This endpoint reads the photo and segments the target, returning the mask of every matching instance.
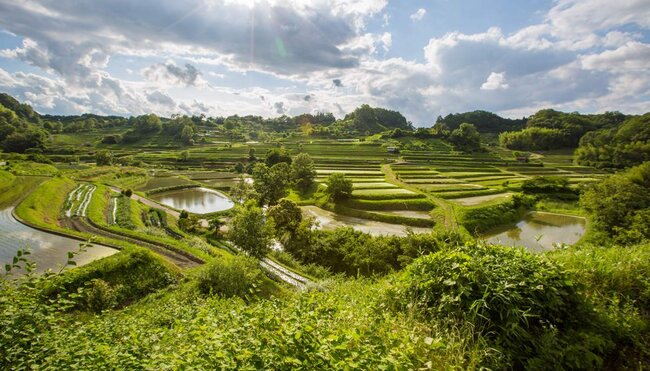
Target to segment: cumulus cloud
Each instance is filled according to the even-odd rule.
[[[332,2],[321,0],[298,0],[288,1],[258,0],[252,7],[241,1],[225,1],[193,0],[181,3],[170,0],[146,0],[116,4],[112,2],[98,2],[90,0],[63,0],[52,2],[41,0],[18,2],[3,0],[0,4],[0,23],[9,31],[36,41],[47,54],[29,56],[32,61],[40,60],[43,65],[48,54],[61,54],[68,51],[77,56],[87,56],[93,48],[102,56],[116,52],[135,55],[169,53],[204,53],[207,59],[211,58],[240,67],[244,65],[279,73],[306,72],[325,67],[343,68],[356,66],[359,57],[345,53],[339,47],[357,36],[364,24],[365,18],[383,9],[385,1],[362,1],[340,0]]]
[[[647,95],[650,90],[650,45],[647,41],[647,31],[650,27],[650,8],[645,0],[556,0],[539,22],[507,33],[495,26],[481,32],[469,33],[457,31],[433,37],[423,47],[421,59],[387,58],[393,40],[391,30],[384,30],[390,18],[385,0],[258,0],[254,2],[231,0],[192,0],[181,3],[169,0],[115,3],[86,0],[20,1],[0,0],[0,27],[24,39],[21,46],[0,51],[0,57],[16,59],[38,68],[42,73],[11,73],[0,69],[0,87],[48,111],[137,114],[152,111],[172,114],[174,109],[189,113],[278,115],[328,110],[340,116],[364,102],[399,110],[417,125],[430,125],[438,114],[485,108],[517,117],[550,106],[560,109],[592,111],[614,109],[631,112],[650,111]],[[108,73],[117,56],[136,59],[144,81],[123,81]],[[224,78],[224,85],[240,78],[249,88],[214,87],[202,78]],[[425,8],[412,14],[412,21],[423,20]],[[375,15],[375,30],[365,24]],[[209,70],[217,64],[219,73]]]
[[[488,90],[507,89],[508,85],[506,81],[505,73],[500,73],[492,72],[481,86],[480,89],[484,90]]]
[[[415,22],[420,21],[423,19],[426,14],[426,9],[422,8],[419,8],[417,11],[410,15],[410,19]]]
[[[148,67],[143,70],[143,75],[149,80],[155,82],[159,82],[171,84],[191,86],[196,85],[200,80],[201,72],[195,67],[189,63],[182,67],[177,66],[173,61],[165,63],[158,63]]]

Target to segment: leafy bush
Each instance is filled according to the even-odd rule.
[[[524,180],[521,185],[521,188],[524,193],[533,194],[542,194],[565,193],[569,193],[574,191],[569,186],[569,181],[566,177],[548,176],[538,176]]]
[[[93,262],[78,268],[68,271],[52,280],[45,292],[50,297],[61,292],[74,292],[79,288],[85,287],[88,282],[99,280],[110,287],[105,287],[100,283],[91,284],[91,291],[96,289],[96,297],[92,298],[93,306],[87,305],[89,309],[97,308],[106,309],[94,305],[100,302],[111,303],[115,306],[120,306],[138,299],[148,294],[177,282],[181,275],[178,269],[163,258],[144,249],[128,249],[116,254]]]
[[[650,238],[650,227],[648,227],[648,216],[650,216],[650,174],[650,161],[631,169],[626,172],[611,176],[588,188],[581,196],[580,200],[583,207],[590,212],[596,228],[619,243],[624,244],[635,244]]]
[[[461,223],[470,233],[483,232],[493,227],[503,224],[511,223],[519,220],[524,212],[533,205],[534,201],[532,198],[527,196],[513,195],[512,198],[498,204],[479,207],[469,208],[465,210],[461,217]]]
[[[595,246],[556,250],[548,255],[551,259],[561,264],[581,285],[582,291],[594,304],[597,310],[610,322],[611,338],[616,344],[616,349],[609,355],[605,369],[635,369],[640,364],[650,364],[650,244],[635,246],[626,247],[616,246],[609,247]]]
[[[85,293],[85,304],[87,309],[93,312],[98,313],[104,310],[113,308],[116,304],[116,294],[114,289],[105,281],[101,279],[94,279],[89,282],[88,288]]]
[[[229,259],[215,259],[208,263],[200,272],[197,279],[197,286],[202,293],[212,295],[219,295],[225,297],[239,296],[244,298],[253,295],[262,281],[262,273],[256,259],[242,256],[236,256]]]
[[[589,305],[578,292],[578,288],[570,276],[548,259],[514,248],[469,244],[456,248],[448,248],[418,259],[403,272],[396,285],[395,293],[399,305],[404,308],[412,307],[428,319],[445,318],[452,324],[470,322],[507,356],[514,367],[527,369],[596,368],[602,366],[602,354],[609,344],[606,334],[592,332],[591,325],[597,321]]]
[[[324,192],[329,195],[330,199],[337,201],[349,198],[352,193],[353,184],[352,184],[351,180],[347,179],[344,174],[340,173],[334,173],[328,176],[326,183],[327,187]]]

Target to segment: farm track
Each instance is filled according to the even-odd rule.
[[[92,225],[90,221],[83,217],[74,217],[72,218],[66,218],[63,222],[64,225],[69,228],[77,231],[105,237],[113,239],[120,240],[131,243],[146,248],[163,256],[181,268],[188,268],[197,266],[204,263],[201,260],[195,257],[189,257],[165,246],[159,246],[148,241],[125,236],[102,229]]]

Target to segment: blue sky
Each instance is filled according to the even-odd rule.
[[[218,115],[245,114],[272,116],[310,112],[332,112],[339,117],[363,103],[399,110],[417,126],[430,126],[438,115],[480,109],[493,111],[508,117],[522,117],[543,108],[587,112],[614,110],[630,113],[650,112],[650,3],[646,0],[465,1],[459,0],[184,0],[110,0],[31,0],[17,1],[0,0],[0,90],[31,104],[40,112],[58,114],[92,113],[130,115],[152,112],[167,116],[174,113]]]

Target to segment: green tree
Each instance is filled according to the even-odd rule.
[[[286,198],[280,200],[277,204],[269,208],[267,213],[268,217],[272,220],[275,228],[275,234],[277,238],[279,238],[286,234],[292,234],[303,219],[301,208],[294,202]]]
[[[346,178],[344,174],[340,173],[335,173],[330,175],[327,179],[326,183],[327,187],[325,193],[329,195],[331,199],[336,201],[345,199],[350,197],[352,193],[353,184],[350,180]]]
[[[253,197],[255,192],[252,185],[248,183],[246,178],[242,175],[240,175],[237,180],[234,186],[231,188],[230,195],[234,201],[241,203]]]
[[[264,214],[262,209],[253,202],[246,202],[248,203],[236,207],[233,216],[228,224],[229,230],[227,234],[227,238],[249,255],[259,259],[263,258],[270,250],[272,240],[273,228],[272,223],[268,221]]]
[[[95,157],[96,163],[99,166],[107,166],[112,164],[113,162],[113,156],[111,152],[104,150],[96,153]]]
[[[162,129],[162,124],[160,119],[157,115],[153,114],[143,115],[139,116],[133,119],[133,126],[135,130],[140,133],[153,133],[158,132]]]
[[[289,154],[286,149],[282,148],[278,149],[277,147],[272,149],[268,150],[266,155],[265,162],[268,167],[272,166],[279,163],[284,163],[291,164],[292,160]]]
[[[253,169],[254,189],[259,195],[259,201],[261,205],[274,205],[282,198],[288,194],[287,188],[290,181],[290,167],[285,161],[269,167],[262,163],[256,164]]]
[[[580,199],[582,205],[591,215],[596,228],[622,243],[636,243],[645,238],[650,238],[650,235],[639,235],[638,222],[645,218],[640,216],[647,216],[650,203],[650,161],[631,169],[624,173],[613,175],[592,186],[583,192]]]
[[[449,141],[458,149],[464,151],[469,151],[467,152],[475,151],[480,149],[480,135],[475,126],[471,124],[467,123],[462,123],[458,128],[452,131],[449,137]]]
[[[194,131],[191,126],[184,126],[181,132],[180,137],[181,141],[186,144],[192,144],[193,142]]]
[[[301,191],[305,191],[309,189],[314,183],[316,172],[314,168],[314,163],[310,155],[305,153],[301,153],[295,157],[291,165],[291,174],[297,188]]]
[[[6,137],[2,144],[2,149],[7,152],[13,152],[22,153],[31,148],[43,148],[47,135],[45,132],[39,129],[30,129],[23,132],[14,132]]]
[[[180,153],[180,157],[181,161],[186,162],[189,160],[190,156],[190,155],[189,151],[183,151]]]

